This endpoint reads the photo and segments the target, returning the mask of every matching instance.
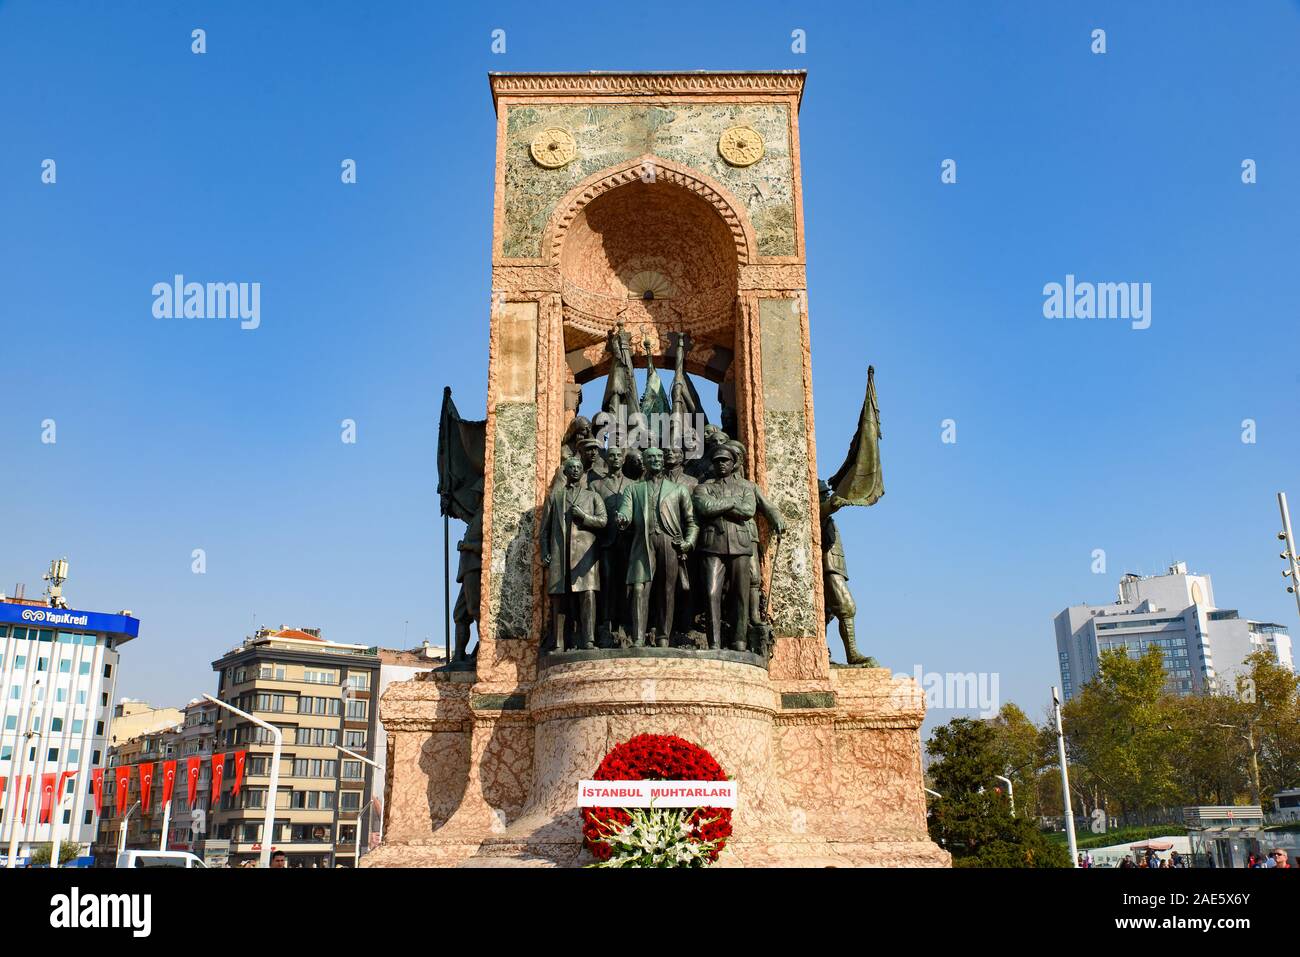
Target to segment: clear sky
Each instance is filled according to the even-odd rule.
[[[1212,576],[1219,605],[1294,626],[1296,611],[1279,578],[1275,492],[1288,488],[1300,508],[1297,432],[1297,225],[1300,215],[1300,6],[1265,3],[874,3],[792,10],[788,3],[514,4],[0,2],[0,443],[0,589],[22,580],[33,596],[49,558],[68,556],[73,607],[138,614],[142,636],[124,649],[118,693],[174,705],[215,686],[209,663],[260,623],[321,627],[334,640],[391,646],[443,639],[441,527],[434,490],[437,409],[442,385],[450,385],[465,416],[485,414],[494,124],[488,70],[807,69],[801,124],[817,437],[824,471],[838,464],[857,418],[868,362],[877,366],[887,495],[876,507],[841,512],[863,647],[896,670],[997,672],[1001,694],[1037,716],[1058,676],[1050,618],[1068,603],[1111,601],[1122,572],[1155,573],[1176,559]],[[261,282],[261,325],[154,319],[151,287],[179,272],[194,280]],[[1070,274],[1082,281],[1151,283],[1151,324],[1043,317],[1043,287]],[[343,159],[357,160],[358,184],[339,183]],[[341,420],[357,421],[357,443],[340,442]],[[191,53],[192,29],[206,29],[207,53]],[[1242,160],[1256,161],[1258,183],[1242,184]],[[957,161],[957,183],[940,182],[943,160]],[[506,53],[491,53],[491,31],[506,30]],[[1093,29],[1106,30],[1106,53],[1091,53]],[[56,160],[57,183],[41,183],[44,159]],[[190,571],[196,548],[206,550],[206,575]],[[1107,572],[1093,574],[1093,549],[1105,549]],[[941,442],[943,420],[956,421],[956,443]],[[1243,419],[1256,421],[1256,442],[1242,443]],[[791,51],[793,30],[806,31],[806,53]],[[41,442],[45,419],[56,421],[56,443]]]

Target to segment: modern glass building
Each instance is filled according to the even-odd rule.
[[[1161,650],[1167,690],[1179,694],[1235,691],[1235,679],[1246,672],[1245,658],[1256,651],[1269,650],[1281,666],[1294,670],[1289,632],[1284,626],[1241,618],[1236,610],[1216,607],[1210,575],[1189,574],[1184,563],[1175,563],[1165,575],[1150,576],[1124,575],[1119,584],[1117,601],[1110,605],[1076,605],[1066,608],[1053,620],[1064,699],[1069,700],[1097,673],[1101,652],[1122,648],[1132,659],[1142,656],[1152,644]]]
[[[15,835],[19,857],[26,857],[33,846],[51,843],[57,826],[60,842],[89,846],[95,838],[96,826],[92,778],[94,769],[105,767],[120,646],[139,635],[139,621],[128,613],[106,614],[51,606],[45,601],[0,596],[0,784],[0,854],[6,854]],[[52,780],[55,786],[48,822],[40,822],[44,788]]]

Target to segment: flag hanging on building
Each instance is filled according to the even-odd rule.
[[[23,797],[23,801],[21,811],[21,822],[26,823],[30,793],[31,775],[24,776]]]
[[[141,814],[146,815],[151,814],[152,783],[157,766],[151,761],[138,765],[141,799]]]
[[[224,772],[224,768],[226,755],[215,753],[212,756],[212,781],[211,804],[212,808],[216,808],[218,803]]]
[[[78,772],[72,771],[64,771],[59,776],[59,791],[56,792],[58,796],[55,801],[56,810],[64,800],[64,794],[68,793],[68,779],[73,777]]]
[[[232,792],[232,796],[236,796],[239,794],[244,774],[247,756],[247,751],[238,751],[233,754],[235,775]]]
[[[92,789],[96,817],[101,816],[102,812],[103,784],[104,768],[94,768],[92,771]]]
[[[836,507],[843,505],[871,506],[884,495],[879,445],[881,434],[879,409],[874,382],[874,367],[869,367],[866,393],[857,428],[844,462],[828,482]]]
[[[163,782],[162,801],[164,806],[169,805],[172,800],[177,769],[177,760],[165,761],[163,767]]]
[[[201,757],[194,756],[187,759],[187,788],[188,806],[192,809],[196,801],[197,789],[201,765]]]
[[[7,776],[0,776],[0,808],[3,808],[3,798],[5,789],[7,782]]]
[[[123,765],[115,768],[115,797],[117,813],[121,815],[125,811],[127,802],[130,782],[130,765]]]
[[[57,772],[41,774],[41,799],[38,823],[49,823],[54,802],[54,794],[57,784]]]

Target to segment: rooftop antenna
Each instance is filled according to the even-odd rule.
[[[46,589],[45,597],[51,607],[60,608],[67,608],[67,603],[62,594],[62,586],[68,576],[68,562],[66,558],[51,560],[49,571],[43,575],[43,579],[49,583]]]

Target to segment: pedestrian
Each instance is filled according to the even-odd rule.
[[[1290,868],[1288,852],[1281,848],[1275,848],[1270,853],[1270,863],[1263,866],[1282,868]]]

